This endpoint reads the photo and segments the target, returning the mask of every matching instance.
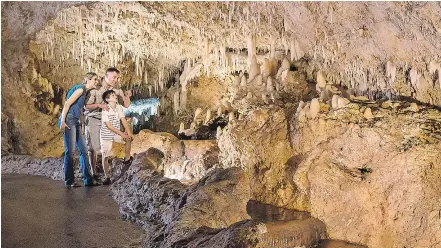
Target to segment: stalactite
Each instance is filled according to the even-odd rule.
[[[251,65],[253,56],[257,55],[256,54],[256,40],[254,36],[253,35],[249,35],[251,36],[248,36],[247,41],[248,57],[249,65]]]
[[[180,95],[181,99],[180,100],[180,104],[179,109],[184,110],[186,110],[187,100],[187,91],[182,91]]]
[[[173,109],[176,116],[179,110],[180,101],[179,100],[179,91],[177,91],[174,93],[173,100]]]

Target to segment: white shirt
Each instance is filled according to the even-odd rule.
[[[123,109],[121,105],[117,104],[115,109],[112,109],[109,104],[109,109],[108,111],[104,110],[102,112],[102,123],[100,132],[101,138],[101,140],[114,140],[115,133],[109,129],[107,127],[105,123],[106,122],[110,122],[110,125],[116,129],[121,130],[121,118],[125,118],[125,116],[123,112]]]

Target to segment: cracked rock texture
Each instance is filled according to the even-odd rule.
[[[244,243],[244,247],[253,247],[252,243],[257,243],[254,236],[259,234],[247,229],[257,229],[256,224],[250,221],[240,222],[249,218],[245,207],[250,196],[249,189],[249,181],[240,168],[221,169],[215,170],[202,179],[197,183],[187,187],[177,180],[162,177],[150,163],[148,158],[152,152],[146,152],[138,156],[124,175],[112,185],[115,200],[119,203],[122,216],[132,220],[139,224],[145,229],[147,236],[144,246],[149,247],[191,247],[195,246],[208,247],[212,242],[218,243],[216,247],[228,247],[225,243],[220,242],[226,238],[231,245]],[[236,211],[224,211],[228,208],[232,208]]]
[[[316,119],[297,120],[298,115],[294,116],[291,139],[295,149],[303,159],[297,166],[293,179],[300,192],[299,197],[309,204],[307,209],[314,216],[322,220],[327,226],[330,237],[368,245],[370,247],[399,247],[403,246],[422,247],[438,247],[441,241],[440,220],[439,216],[441,195],[441,166],[441,152],[440,135],[441,113],[437,110],[423,107],[417,112],[410,111],[404,102],[393,102],[396,107],[380,108],[378,104],[352,103],[345,108],[321,112]],[[367,119],[363,116],[363,110],[367,105],[373,109],[373,118]],[[341,229],[342,224],[347,228]]]

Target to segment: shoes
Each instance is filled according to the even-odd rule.
[[[103,185],[110,185],[111,183],[111,182],[110,178],[107,178],[103,181]]]
[[[99,186],[102,185],[94,181],[92,183],[86,184],[84,185],[87,187]]]
[[[77,182],[72,183],[74,184],[69,185],[65,185],[66,188],[69,189],[75,187],[82,187],[82,185]]]
[[[130,160],[124,161],[126,160],[123,161],[124,165],[128,165],[132,163],[133,159],[134,159],[132,155],[129,159]]]

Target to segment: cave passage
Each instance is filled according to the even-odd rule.
[[[132,129],[134,134],[138,134],[140,130],[145,129],[151,129],[151,116],[155,116],[158,112],[158,107],[159,109],[160,102],[158,98],[149,98],[147,99],[139,99],[131,102],[130,106],[124,109],[124,113],[127,117],[131,118],[130,124],[132,125]]]

